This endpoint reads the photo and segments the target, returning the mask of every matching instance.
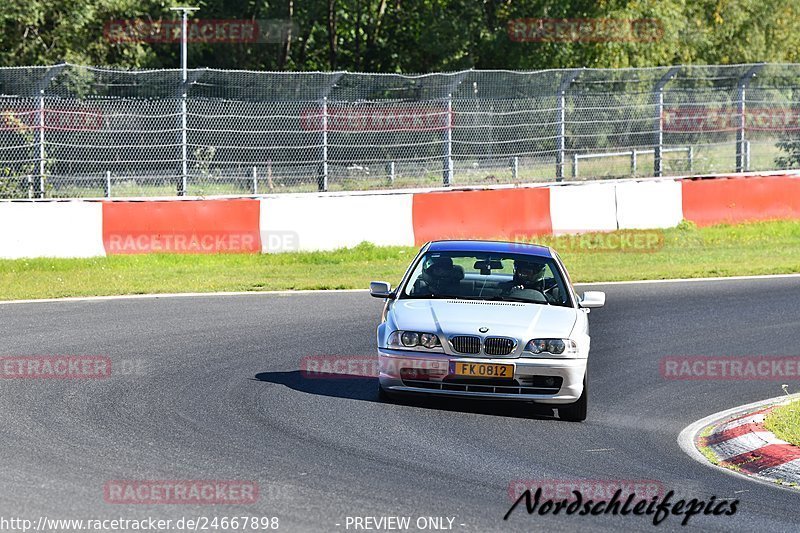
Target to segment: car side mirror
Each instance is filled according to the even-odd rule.
[[[374,281],[370,283],[370,295],[377,298],[394,298],[394,293],[392,292],[390,283],[382,281]]]
[[[606,297],[604,292],[600,291],[586,291],[580,299],[579,304],[580,308],[599,308],[604,306]]]

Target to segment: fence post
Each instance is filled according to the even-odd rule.
[[[746,87],[744,84],[740,84],[738,89],[737,112],[736,154],[736,172],[742,172],[744,168],[745,150],[745,110]]]
[[[689,146],[688,149],[688,165],[689,175],[693,174],[693,167],[694,151],[693,146]]]
[[[518,180],[519,164],[519,158],[518,156],[514,156],[512,160],[512,180],[516,182]]]
[[[395,180],[395,163],[396,162],[392,161],[387,164],[388,178],[390,184],[393,184]]]
[[[32,92],[32,96],[38,99],[38,118],[36,126],[34,128],[36,133],[35,142],[30,149],[38,148],[38,153],[36,159],[38,168],[38,172],[33,168],[29,177],[29,182],[32,190],[29,194],[34,197],[43,199],[46,195],[46,186],[47,158],[45,146],[46,142],[46,136],[45,132],[46,126],[45,91],[48,87],[51,81],[63,71],[68,64],[64,63],[48,68],[37,84]],[[37,174],[34,180],[34,174]]]
[[[745,166],[744,171],[747,172],[750,170],[751,146],[751,142],[749,140],[745,140]]]
[[[654,145],[654,177],[661,177],[663,173],[663,154],[664,132],[664,98],[663,89],[677,74],[681,67],[672,67],[662,76],[656,84],[654,90],[656,94],[656,105],[657,121],[656,139]]]
[[[107,169],[106,173],[105,188],[105,197],[110,199],[111,195],[111,171]]]
[[[566,91],[580,74],[580,70],[572,70],[564,75],[561,82],[558,93],[558,123],[557,140],[556,163],[556,181],[563,181],[566,144]],[[575,167],[573,167],[573,178],[575,173]]]
[[[754,77],[764,67],[763,63],[751,67],[738,81],[738,106],[737,110],[738,120],[738,124],[736,138],[736,172],[743,172],[745,168],[749,166],[749,162],[747,161],[745,132],[746,122],[746,90]]]
[[[561,90],[559,97],[559,117],[558,121],[559,125],[556,160],[557,166],[556,181],[563,181],[563,170],[565,150],[565,91]]]
[[[447,110],[445,134],[444,159],[443,186],[448,187],[451,185],[453,176],[452,143],[452,94],[448,94],[447,101]]]
[[[572,178],[577,178],[578,176],[578,154],[573,152],[572,157]]]
[[[253,165],[252,170],[252,176],[253,194],[256,195],[258,194],[258,180],[257,167]]]
[[[186,79],[184,78],[184,83],[181,100],[181,180],[179,185],[178,196],[185,196],[187,193],[188,169],[187,144],[187,106]]]
[[[322,104],[322,149],[320,170],[318,178],[318,190],[325,193],[328,189],[328,126],[328,101],[327,96],[324,96]]]
[[[38,133],[38,158],[39,174],[37,195],[40,199],[45,197],[45,180],[46,162],[45,139],[45,102],[44,89],[39,90],[39,102],[38,125],[37,129]]]
[[[191,85],[195,83],[205,69],[194,69],[190,74],[186,68],[185,55],[182,64],[181,82],[178,86],[177,96],[181,101],[180,121],[181,139],[180,143],[181,147],[181,163],[180,178],[176,184],[177,196],[184,196],[188,194],[188,90]]]
[[[664,117],[663,118],[664,108],[663,87],[658,88],[657,101],[658,125],[657,138],[654,149],[654,177],[661,177],[663,172],[663,153],[662,155],[663,143]]]
[[[631,168],[632,176],[636,176],[637,172],[637,151],[634,149],[632,149],[631,154]]]

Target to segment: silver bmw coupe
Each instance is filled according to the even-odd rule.
[[[384,281],[371,282],[371,296],[386,299],[381,322],[376,331],[379,360],[379,394],[384,401],[409,393],[510,400],[550,404],[558,408],[560,419],[579,421],[586,419],[588,394],[587,363],[590,347],[587,315],[590,308],[602,307],[605,302],[605,293],[592,291],[577,296],[562,261],[551,247],[509,242],[452,240],[424,244],[395,290]]]

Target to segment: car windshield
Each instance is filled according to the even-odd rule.
[[[569,292],[554,259],[522,254],[463,252],[427,252],[418,263],[401,293],[401,298],[438,298],[520,302],[547,305],[571,306]]]

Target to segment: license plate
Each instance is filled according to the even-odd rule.
[[[504,378],[509,379],[513,378],[514,370],[514,365],[510,364],[473,363],[462,362],[455,362],[454,374],[462,376],[466,376],[490,378]]]

